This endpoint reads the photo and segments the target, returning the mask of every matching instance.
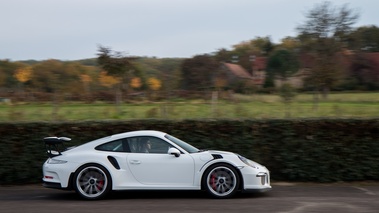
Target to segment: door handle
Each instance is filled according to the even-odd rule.
[[[141,163],[139,160],[130,160],[130,164],[137,165]]]

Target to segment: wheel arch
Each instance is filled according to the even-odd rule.
[[[112,172],[110,172],[110,168],[113,168],[98,162],[87,162],[80,165],[73,171],[70,174],[68,186],[70,189],[74,189],[75,173],[80,169],[84,167],[92,165],[96,166],[100,166],[104,168],[106,173],[109,175],[110,179],[111,186],[111,190],[113,190],[113,181],[114,179],[112,175]]]
[[[237,173],[237,177],[240,182],[239,187],[238,185],[238,190],[243,190],[244,182],[242,174],[239,168],[231,163],[230,162],[220,161],[216,161],[218,162],[214,162],[203,167],[203,171],[201,175],[200,182],[201,186],[201,190],[205,190],[206,187],[204,179],[206,178],[207,172],[211,167],[219,165],[228,165],[235,169]]]

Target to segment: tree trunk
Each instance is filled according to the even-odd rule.
[[[325,101],[328,97],[329,91],[330,91],[329,87],[325,86],[324,85],[322,92],[322,96]]]
[[[218,91],[213,91],[212,94],[211,102],[212,110],[212,115],[216,117],[218,116],[216,115],[217,109],[218,95]]]
[[[318,95],[318,91],[315,87],[313,95],[313,111],[317,111],[318,109],[318,105],[319,99]]]
[[[116,106],[117,114],[120,115],[121,113],[121,106],[122,96],[122,92],[121,88],[117,88],[116,91]]]

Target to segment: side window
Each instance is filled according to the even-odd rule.
[[[161,154],[165,154],[167,153],[170,146],[170,144],[163,140],[155,137],[144,136],[142,137],[138,137],[128,138],[128,146],[130,147],[130,151],[133,153],[150,153]]]
[[[168,153],[168,149],[171,147],[170,144],[163,140],[158,138],[152,137],[151,137],[150,142],[151,144],[151,148],[150,153],[162,153],[166,154]]]
[[[130,150],[127,143],[126,139],[119,139],[121,140],[117,140],[113,141],[100,145],[95,148],[97,150],[104,151],[121,152],[130,152]]]

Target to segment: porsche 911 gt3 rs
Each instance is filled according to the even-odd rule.
[[[269,169],[236,153],[222,151],[200,150],[189,144],[164,132],[144,130],[122,133],[95,140],[73,148],[62,150],[58,147],[71,139],[64,137],[48,137],[44,139],[49,157],[43,166],[43,185],[48,188],[73,189],[82,197],[86,199],[101,199],[113,190],[205,190],[215,198],[229,198],[239,191],[258,191],[262,192],[271,189]]]

